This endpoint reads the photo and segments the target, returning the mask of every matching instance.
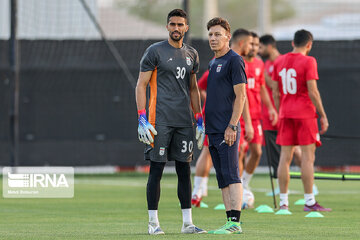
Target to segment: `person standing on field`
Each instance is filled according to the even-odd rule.
[[[295,33],[293,43],[293,51],[277,58],[275,62],[272,77],[274,81],[273,88],[273,94],[275,106],[279,109],[279,115],[280,119],[278,133],[276,143],[281,146],[280,160],[278,170],[278,174],[280,189],[280,209],[288,209],[289,204],[288,199],[289,167],[292,159],[295,146],[299,145],[301,149],[301,176],[304,188],[304,193],[305,202],[304,211],[331,211],[331,208],[325,208],[316,202],[313,191],[315,151],[317,146],[321,145],[319,132],[317,122],[317,111],[320,116],[321,129],[320,134],[325,133],[329,126],[328,120],[325,112],[317,85],[318,75],[316,59],[308,55],[312,47],[313,37],[309,31],[304,30],[300,30]]]
[[[191,178],[190,163],[193,157],[193,114],[195,114],[197,125],[196,132],[197,146],[201,150],[205,135],[200,103],[200,96],[197,84],[196,77],[199,67],[199,59],[197,51],[193,48],[183,43],[184,34],[188,31],[187,13],[180,9],[174,9],[167,15],[167,29],[170,35],[167,40],[155,43],[148,47],[143,56],[140,63],[140,72],[136,88],[136,100],[139,118],[138,136],[140,141],[147,144],[145,151],[145,159],[150,161],[150,171],[147,186],[147,199],[149,219],[148,234],[153,235],[164,234],[160,227],[158,216],[158,205],[160,197],[160,182],[166,161],[175,161],[176,172],[178,177],[178,196],[181,206],[183,221],[181,233],[204,233],[207,232],[195,226],[192,221],[191,204]],[[149,122],[146,116],[146,88],[150,84],[149,117]]]
[[[221,190],[228,220],[225,225],[220,228],[208,233],[221,234],[237,234],[242,232],[240,225],[241,206],[242,194],[242,186],[239,174],[238,149],[240,134],[240,130],[239,119],[243,110],[246,98],[246,91],[245,87],[246,81],[245,66],[242,57],[229,48],[229,42],[231,38],[230,26],[227,20],[218,17],[210,20],[207,25],[209,43],[211,50],[215,53],[215,57],[209,64],[209,72],[207,88],[207,96],[205,110],[206,128],[206,132],[209,142],[209,149],[217,177],[218,186]]]

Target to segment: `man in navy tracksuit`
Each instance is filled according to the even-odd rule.
[[[245,66],[242,57],[229,48],[229,43],[231,36],[229,23],[224,18],[214,18],[208,22],[207,26],[209,33],[209,43],[212,50],[215,54],[215,58],[209,63],[209,71],[207,91],[207,99],[205,109],[205,130],[209,140],[209,148],[216,174],[218,185],[221,190],[228,220],[226,224],[222,227],[208,233],[221,234],[228,234],[241,233],[240,220],[241,208],[242,186],[239,175],[238,154],[238,149],[240,134],[239,118],[243,110],[246,97],[245,88],[246,81]]]

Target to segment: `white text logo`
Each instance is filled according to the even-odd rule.
[[[49,186],[58,188],[59,187],[69,187],[69,185],[64,174],[14,174],[8,173],[8,186],[11,187],[20,188],[24,188],[49,187]]]

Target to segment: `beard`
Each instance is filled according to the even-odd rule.
[[[169,34],[170,38],[174,41],[180,41],[183,37],[183,36],[180,32],[176,31],[172,32]],[[178,35],[178,37],[175,37],[174,34],[175,33],[179,34]]]
[[[247,55],[247,57],[251,58],[255,56],[255,52],[252,50],[251,49]]]
[[[270,57],[270,54],[267,52],[263,52],[261,55],[259,52],[259,54],[261,57],[266,59]]]

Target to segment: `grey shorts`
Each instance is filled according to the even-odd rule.
[[[182,127],[156,126],[157,135],[154,137],[154,141],[153,146],[146,145],[145,150],[145,160],[150,160],[156,162],[178,161],[183,162],[191,162],[193,157],[193,149],[195,145],[194,140],[194,133],[192,127]]]

